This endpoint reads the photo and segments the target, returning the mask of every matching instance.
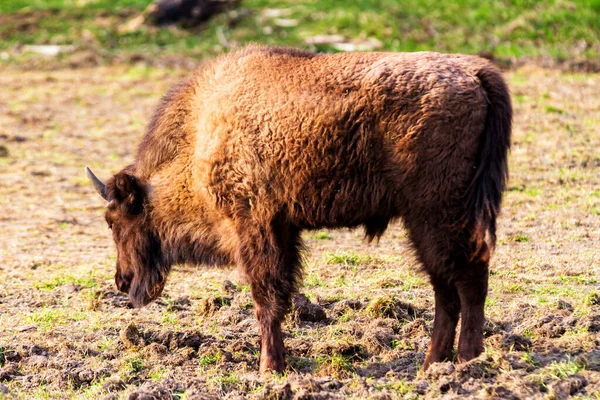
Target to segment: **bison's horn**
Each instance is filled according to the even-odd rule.
[[[106,200],[108,200],[108,196],[106,186],[100,179],[96,177],[92,171],[87,167],[85,167],[85,173],[92,183],[96,191]]]

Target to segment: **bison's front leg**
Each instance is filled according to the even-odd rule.
[[[259,322],[261,338],[260,353],[260,373],[263,374],[271,371],[281,373],[285,368],[285,362],[284,358],[285,352],[282,335],[281,322],[286,312],[277,313],[273,314],[273,311],[269,304],[261,303],[255,293],[263,290],[261,289],[257,290],[254,284],[252,290],[255,303],[255,314]]]
[[[300,240],[299,230],[272,222],[267,229],[257,232],[247,229],[241,236],[240,260],[251,287],[256,316],[260,326],[261,340],[260,373],[264,373],[269,371],[282,372],[285,368],[284,354],[285,352],[282,335],[281,324],[290,307],[292,293],[297,289],[297,282],[300,276],[300,258],[299,254]]]

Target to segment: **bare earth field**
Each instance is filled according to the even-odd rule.
[[[87,164],[104,179],[130,162],[158,97],[186,71],[134,66],[117,66],[45,72],[3,71],[0,82],[0,398],[210,399],[215,398],[413,398],[417,397],[530,398],[600,397],[600,76],[564,73],[527,66],[507,74],[516,110],[510,181],[499,226],[499,241],[492,265],[491,287],[486,308],[486,352],[467,364],[437,363],[425,374],[419,373],[430,336],[433,319],[433,290],[414,262],[401,225],[392,226],[377,245],[366,245],[361,231],[308,232],[303,293],[285,324],[288,370],[284,376],[258,377],[258,334],[249,289],[235,271],[179,266],[173,273],[159,302],[135,311],[113,285],[115,249],[103,216],[103,202],[88,184],[82,169]]]

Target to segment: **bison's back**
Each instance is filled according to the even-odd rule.
[[[455,194],[468,183],[485,117],[485,96],[474,74],[486,62],[474,57],[445,55],[433,53],[343,53],[332,55],[316,55],[306,52],[255,48],[218,59],[198,78],[199,126],[196,143],[196,158],[217,201],[226,210],[285,210],[299,225],[309,228],[321,226],[352,226],[400,214],[410,203],[421,202],[457,201]]]

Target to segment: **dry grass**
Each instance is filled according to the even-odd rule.
[[[400,225],[392,226],[377,246],[362,242],[363,232],[327,231],[305,234],[311,252],[306,263],[304,292],[313,304],[325,311],[326,318],[310,322],[302,319],[302,311],[286,322],[289,369],[285,377],[257,377],[258,332],[249,291],[234,271],[184,267],[176,268],[161,300],[142,310],[129,309],[127,299],[116,291],[112,280],[115,251],[102,215],[103,204],[83,177],[83,165],[89,165],[103,177],[129,163],[157,98],[184,72],[140,67],[112,67],[73,71],[5,73],[0,76],[0,187],[0,366],[0,383],[16,398],[118,398],[137,391],[151,393],[158,398],[193,398],[243,395],[253,398],[284,397],[291,394],[316,398],[437,395],[562,398],[575,393],[593,399],[600,391],[600,254],[600,76],[574,75],[526,67],[508,74],[516,111],[510,181],[499,229],[499,243],[493,261],[490,294],[487,306],[486,353],[467,365],[437,364],[426,375],[417,375],[428,343],[433,316],[433,294],[426,278],[417,272]]]

